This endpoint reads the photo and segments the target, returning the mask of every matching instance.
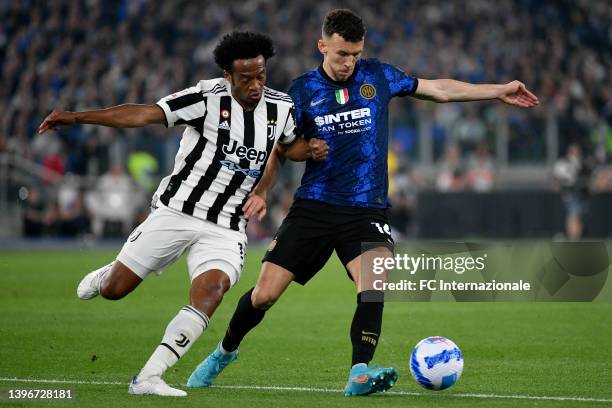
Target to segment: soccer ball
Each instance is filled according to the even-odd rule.
[[[463,370],[463,357],[462,353],[455,343],[448,339],[438,336],[434,336],[421,340],[414,348],[411,354],[410,363],[410,371],[415,380],[422,386],[431,390],[440,390],[448,388],[455,384],[461,375]]]

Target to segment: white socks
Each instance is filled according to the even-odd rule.
[[[161,376],[167,369],[175,364],[190,348],[208,326],[209,320],[207,316],[188,304],[181,309],[171,322],[167,326],[165,333],[160,344],[149,359],[138,376],[138,380],[154,376]]]

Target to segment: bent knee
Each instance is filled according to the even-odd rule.
[[[279,295],[269,291],[255,289],[252,294],[251,298],[252,304],[254,308],[259,309],[266,310],[272,307],[278,299]]]
[[[223,297],[224,293],[229,289],[228,286],[221,282],[217,281],[218,282],[209,282],[204,285],[203,284],[202,290],[211,296],[216,296]]]
[[[228,291],[231,285],[228,276],[220,271],[212,271],[199,276],[192,281],[191,292],[192,297],[205,298],[222,298],[224,294]]]
[[[214,312],[223,299],[224,295],[231,286],[229,279],[222,271],[212,271],[201,275],[192,281],[192,286],[190,290],[190,302],[192,306],[208,316],[211,317]]]

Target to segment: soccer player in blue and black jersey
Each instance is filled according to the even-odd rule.
[[[236,359],[238,347],[244,336],[262,320],[267,309],[271,307],[292,281],[303,285],[322,268],[335,250],[357,288],[357,304],[350,335],[353,348],[351,369],[344,392],[347,396],[371,394],[389,389],[397,379],[396,369],[370,366],[381,331],[383,311],[383,293],[372,289],[367,282],[372,273],[362,261],[367,255],[362,243],[377,243],[374,250],[392,251],[393,244],[388,223],[388,177],[387,164],[388,142],[388,104],[393,97],[411,96],[437,102],[488,100],[498,99],[508,104],[523,107],[538,106],[538,99],[519,81],[502,84],[472,84],[448,79],[428,80],[410,76],[393,66],[374,59],[361,59],[365,36],[365,27],[362,19],[350,10],[332,10],[325,18],[318,47],[323,56],[323,64],[293,81],[289,92],[295,103],[296,124],[303,137],[324,139],[330,147],[327,159],[321,162],[309,161],[291,208],[268,249],[257,284],[240,299],[225,336],[217,348],[194,372],[188,380],[188,386],[201,387],[210,385],[227,364]],[[280,160],[270,160],[263,178],[243,208],[247,217],[265,215],[265,199],[280,167]],[[276,157],[282,157],[282,151],[275,151]]]

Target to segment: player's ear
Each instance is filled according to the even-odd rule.
[[[230,71],[224,70],[223,73],[223,75],[226,81],[230,82],[230,84],[233,84],[232,75]]]
[[[324,39],[319,39],[318,42],[318,48],[321,53],[321,54],[325,55],[327,52],[327,45]]]

